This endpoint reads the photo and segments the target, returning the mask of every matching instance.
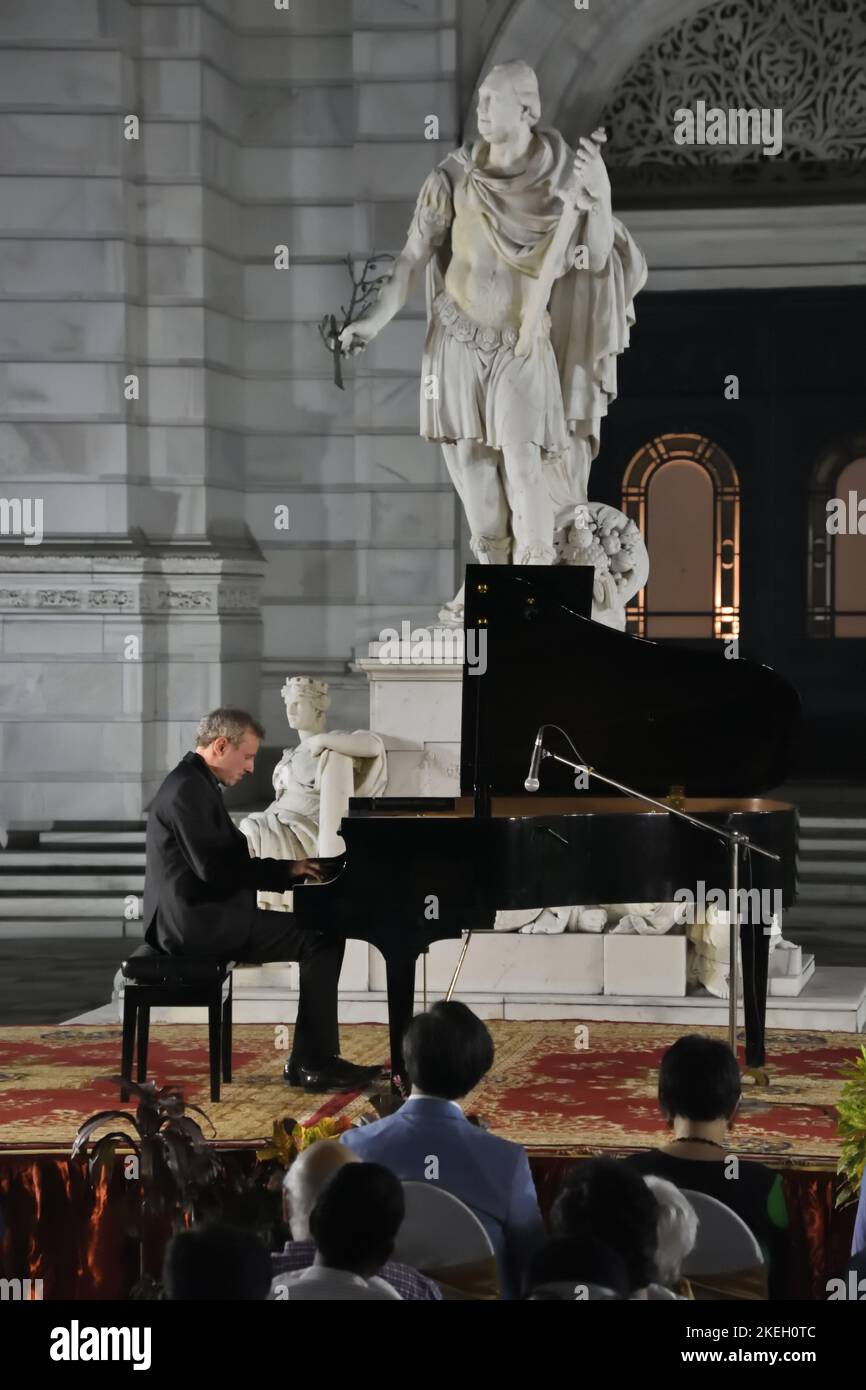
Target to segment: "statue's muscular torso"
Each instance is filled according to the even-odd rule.
[[[509,326],[519,330],[523,305],[533,282],[530,278],[507,264],[496,252],[484,229],[481,215],[466,203],[462,180],[457,185],[454,195],[454,218],[451,225],[451,258],[444,280],[446,289],[463,312],[477,323],[501,329]]]

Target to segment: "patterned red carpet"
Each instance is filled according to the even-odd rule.
[[[496,1132],[535,1149],[579,1151],[651,1145],[662,1133],[656,1103],[656,1072],[661,1053],[682,1031],[674,1027],[637,1024],[499,1021],[489,1024],[497,1045],[494,1069],[466,1103]],[[33,1150],[68,1146],[81,1122],[95,1111],[120,1107],[117,1089],[108,1079],[119,1070],[120,1028],[78,1025],[0,1028],[0,1147]],[[287,1053],[275,1045],[276,1029],[269,1025],[239,1025],[234,1030],[234,1079],[218,1104],[210,1103],[207,1080],[207,1029],[197,1025],[153,1025],[150,1046],[150,1079],[180,1084],[189,1103],[201,1106],[211,1118],[217,1140],[249,1143],[269,1138],[274,1120],[290,1115],[305,1122],[315,1115],[344,1113],[353,1118],[367,1108],[365,1097],[313,1097],[287,1087],[280,1076]],[[770,1090],[753,1091],[736,1124],[736,1149],[774,1157],[778,1161],[835,1164],[838,1148],[834,1125],[840,1068],[855,1055],[862,1039],[854,1034],[773,1031],[769,1036]],[[342,1029],[344,1054],[356,1062],[384,1062],[387,1052],[386,1029],[379,1025],[348,1025]]]

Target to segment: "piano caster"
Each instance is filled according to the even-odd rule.
[[[749,1082],[756,1087],[768,1087],[770,1084],[769,1072],[765,1066],[747,1066],[743,1068],[742,1079]]]

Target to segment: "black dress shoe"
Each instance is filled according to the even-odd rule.
[[[382,1078],[385,1069],[377,1066],[364,1067],[353,1064],[338,1056],[325,1059],[321,1064],[308,1066],[291,1057],[284,1066],[284,1078],[289,1085],[311,1092],[336,1092],[362,1090],[376,1083]]]

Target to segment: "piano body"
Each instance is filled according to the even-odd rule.
[[[784,679],[766,667],[716,654],[657,645],[590,621],[592,570],[567,568],[467,567],[465,625],[487,635],[474,649],[482,658],[474,672],[464,666],[460,797],[354,799],[340,829],[348,851],[338,876],[323,884],[294,890],[297,924],[372,943],[386,961],[392,1076],[403,1076],[401,1040],[413,1010],[416,958],[435,941],[492,928],[497,910],[625,901],[673,901],[678,890],[728,889],[728,843],[638,799],[574,787],[574,773],[545,759],[541,766],[542,793],[529,795],[523,787],[538,726],[556,726],[571,738],[583,762],[646,795],[662,799],[678,788],[676,806],[727,831],[739,831],[781,857],[778,862],[748,852],[742,856],[740,887],[780,892],[785,906],[795,897],[796,810],[792,805],[759,797],[787,775],[799,723],[799,697]],[[741,927],[747,1067],[762,1068],[769,941],[761,925]],[[544,745],[568,758],[574,756],[562,734],[550,729]]]

